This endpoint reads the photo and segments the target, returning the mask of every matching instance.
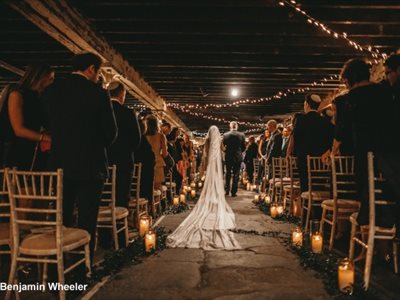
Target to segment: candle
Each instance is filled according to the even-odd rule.
[[[191,185],[190,185],[192,189],[196,187],[196,186],[195,182],[192,182]]]
[[[173,204],[174,206],[178,206],[180,201],[179,200],[179,196],[175,195],[177,196],[174,196],[173,200]]]
[[[186,192],[190,192],[191,191],[191,187],[189,185],[186,190],[188,191]]]
[[[201,180],[204,182],[205,180],[205,176],[202,176]]]
[[[254,197],[255,202],[259,202],[260,198],[260,197],[257,193]]]
[[[199,182],[198,185],[199,188],[203,187],[202,186],[202,182]]]
[[[277,214],[278,214],[276,205],[271,205],[270,210],[270,214],[272,218],[276,218]]]
[[[318,232],[314,234],[312,234],[311,241],[312,252],[318,254],[319,254],[322,252],[323,246],[323,239],[322,235]]]
[[[250,191],[251,187],[251,185],[248,181],[247,185],[247,189],[246,187],[247,191]]]
[[[277,212],[279,216],[283,214],[284,210],[284,209],[283,205],[279,204],[277,207]]]
[[[183,185],[183,192],[186,192],[188,188],[189,187],[185,185],[184,187]]]
[[[191,197],[194,198],[196,197],[196,190],[192,189],[194,190],[191,190]]]
[[[271,199],[270,196],[267,195],[265,198],[265,202],[266,204],[270,204],[271,203]]]
[[[260,200],[263,201],[265,200],[266,194],[265,193],[261,193],[260,196]]]
[[[257,190],[257,185],[253,185],[253,187],[252,185],[253,191]]]
[[[139,235],[140,237],[144,237],[145,235],[149,230],[151,223],[151,217],[146,215],[144,215],[140,217],[139,224]]]
[[[186,195],[182,194],[180,196],[180,202],[185,203],[186,201]]]
[[[300,247],[303,245],[303,234],[300,228],[301,227],[296,227],[292,234],[292,242],[293,246]]]
[[[145,248],[146,252],[150,252],[151,250],[156,248],[156,235],[154,231],[150,230],[149,230],[147,234],[145,236]]]
[[[347,258],[345,258],[339,263],[338,268],[338,280],[339,290],[343,293],[350,295],[353,293],[354,279],[354,267],[351,261]]]

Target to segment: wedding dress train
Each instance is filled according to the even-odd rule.
[[[207,250],[222,249],[226,250],[241,249],[241,246],[235,238],[233,232],[228,230],[236,228],[235,216],[231,208],[225,200],[225,193],[223,181],[223,176],[221,146],[221,139],[219,129],[215,126],[211,126],[206,140],[205,151],[205,157],[207,164],[206,177],[203,189],[196,205],[189,215],[167,239],[167,246],[173,248],[177,247],[196,248],[201,248]]]

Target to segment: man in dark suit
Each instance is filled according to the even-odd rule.
[[[230,123],[230,131],[223,135],[223,143],[225,147],[225,155],[226,177],[226,187],[225,185],[226,195],[228,195],[230,190],[232,197],[236,197],[238,186],[239,175],[242,158],[242,153],[245,149],[245,135],[242,133],[237,131],[238,127],[238,123],[234,121]],[[232,184],[232,190],[231,187],[231,179],[233,173]]]
[[[135,113],[130,109],[124,106],[126,91],[122,83],[118,82],[112,82],[108,88],[112,102],[114,113],[118,128],[118,136],[115,142],[107,148],[109,164],[111,166],[115,164],[117,167],[116,190],[116,206],[128,208],[128,204],[129,200],[134,158],[133,159],[133,154],[140,144],[141,134],[138,122]]]
[[[258,154],[258,150],[257,145],[255,142],[255,138],[256,137],[252,136],[249,139],[248,144],[246,148],[246,153],[244,158],[244,162],[246,166],[246,171],[250,182],[253,183],[254,171],[254,159],[256,159]]]
[[[64,79],[57,80],[44,92],[43,99],[51,133],[52,141],[49,163],[52,170],[62,168],[64,173],[63,218],[64,226],[73,226],[73,212],[74,202],[78,207],[78,227],[87,230],[91,236],[90,247],[92,259],[96,238],[96,230],[98,211],[104,180],[107,175],[107,164],[106,147],[113,143],[117,134],[117,127],[110,99],[106,91],[96,84],[101,64],[101,58],[91,53],[77,54],[73,59],[73,72]]]
[[[332,143],[334,131],[333,125],[325,118],[320,115],[317,111],[321,102],[321,98],[315,94],[308,94],[305,99],[304,106],[304,110],[305,114],[298,114],[295,121],[293,132],[294,151],[298,161],[298,167],[301,191],[304,192],[308,190],[308,178],[307,155],[314,156],[321,156],[325,151],[329,149]]]
[[[292,132],[292,128],[289,126],[285,126],[282,132],[282,151],[281,155],[282,157],[286,157],[288,147],[290,136]]]
[[[272,164],[272,158],[280,157],[282,153],[282,136],[281,132],[277,129],[277,121],[273,120],[269,120],[267,123],[267,129],[270,133],[270,138],[268,141],[266,151],[266,157],[268,164]]]

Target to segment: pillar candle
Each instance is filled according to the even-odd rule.
[[[312,235],[311,240],[311,244],[312,252],[318,254],[319,254],[322,252],[323,246],[323,238],[321,234],[320,233],[316,233]]]
[[[150,230],[145,236],[145,248],[146,252],[150,252],[151,250],[156,248],[156,235],[154,231]]]
[[[139,222],[139,235],[140,237],[144,237],[147,232],[148,232],[150,227],[151,219],[149,216],[145,215],[146,216],[141,216]]]

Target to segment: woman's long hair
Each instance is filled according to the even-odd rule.
[[[146,128],[145,136],[146,135],[154,135],[159,132],[158,119],[154,116],[152,115],[148,115],[145,120]]]
[[[27,89],[31,90],[38,85],[43,78],[53,72],[52,68],[48,65],[43,63],[33,63],[28,66],[26,71],[25,73],[18,83],[18,88]]]

